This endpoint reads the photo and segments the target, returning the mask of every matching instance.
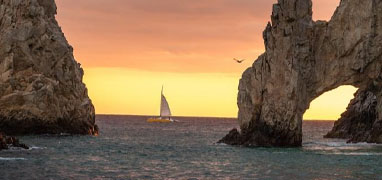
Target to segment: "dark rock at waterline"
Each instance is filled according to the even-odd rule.
[[[266,126],[261,126],[264,128],[258,127],[254,127],[252,126],[256,124],[251,124],[250,128],[244,129],[240,132],[235,128],[230,131],[227,135],[217,142],[219,143],[223,143],[229,145],[237,146],[254,147],[271,147],[275,146],[282,147],[297,147],[301,146],[301,144],[289,141],[282,141],[286,139],[284,138],[271,138],[268,136],[263,136],[263,133],[280,133],[276,130],[274,130],[270,128],[268,129],[263,127],[268,127]],[[280,135],[275,135],[275,137],[286,136],[288,136],[288,134],[284,135],[282,134],[278,134]],[[258,131],[253,131],[256,130]]]
[[[79,121],[74,120],[70,121],[61,119],[59,119],[50,123],[45,122],[40,119],[29,119],[19,120],[0,116],[0,131],[5,133],[9,135],[21,135],[32,134],[36,135],[45,134],[72,134],[89,135],[93,135],[98,136],[99,132],[98,126],[96,124],[86,123]]]
[[[13,147],[25,149],[29,149],[29,147],[25,144],[19,142],[19,139],[16,138],[11,136],[6,136],[5,134],[1,133],[0,134],[0,150],[6,149],[10,149],[8,148]]]
[[[364,90],[358,90],[355,95],[355,97],[348,106],[346,111],[342,114],[340,120],[336,121],[333,128],[329,133],[324,136],[326,138],[335,138],[348,139],[348,143],[366,142],[373,143],[382,143],[381,139],[378,138],[382,130],[379,123],[377,121],[377,117],[378,117],[376,109],[377,105],[377,96],[370,91]]]
[[[240,143],[242,138],[241,137],[241,133],[240,135],[239,131],[235,128],[233,129],[224,137],[220,140],[219,139],[218,143],[222,143],[230,145],[241,145],[241,143]]]

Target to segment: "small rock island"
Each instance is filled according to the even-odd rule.
[[[9,149],[10,147],[26,149],[30,149],[29,148],[27,145],[20,143],[18,139],[14,137],[8,136],[7,136],[4,134],[0,132],[0,151],[2,150]]]
[[[95,123],[95,110],[91,100],[89,99],[87,89],[82,80],[84,72],[79,63],[74,59],[73,52],[55,18],[56,12],[56,5],[54,0],[0,0],[0,131],[10,135],[41,134],[58,134],[63,133],[89,135],[98,135],[98,129]]]
[[[382,143],[382,1],[370,0],[341,0],[340,4],[329,22],[312,20],[312,0],[278,0],[278,3],[273,5],[271,21],[267,26],[263,34],[266,51],[243,74],[239,85],[238,102],[239,112],[238,119],[240,130],[233,130],[219,142],[234,145],[280,147],[298,147],[302,145],[302,117],[312,101],[322,94],[343,85],[352,85],[359,88],[355,98],[330,133],[325,137],[346,138],[351,142]]]

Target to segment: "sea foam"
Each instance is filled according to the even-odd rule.
[[[27,160],[24,158],[6,158],[0,157],[0,161],[9,161],[22,160]]]

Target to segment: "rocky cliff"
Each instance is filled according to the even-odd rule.
[[[353,85],[362,91],[366,89],[370,90],[377,96],[376,119],[373,125],[374,132],[369,142],[382,143],[382,130],[381,126],[382,120],[382,94],[380,90],[382,85],[382,0],[342,0],[329,22],[312,20],[312,0],[278,0],[278,3],[273,5],[271,21],[267,26],[263,34],[266,50],[254,63],[252,67],[247,69],[240,80],[238,98],[240,132],[232,132],[220,142],[250,146],[301,146],[302,140],[302,116],[309,107],[311,101],[326,92],[342,85]]]
[[[0,130],[8,134],[35,134],[48,133],[97,134],[98,132],[95,122],[95,115],[94,108],[91,101],[88,96],[87,90],[82,81],[84,73],[79,63],[76,62],[73,56],[73,49],[68,43],[55,19],[56,7],[54,0],[0,0],[0,122]]]

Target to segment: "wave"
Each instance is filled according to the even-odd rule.
[[[303,143],[303,146],[308,146],[306,147],[315,146],[320,146],[335,147],[347,146],[348,144],[345,142],[305,142],[307,143]]]
[[[5,149],[4,151],[9,151],[13,152],[22,151],[27,151],[38,150],[47,149],[46,147],[42,147],[32,146],[28,148],[30,149],[25,149],[23,148],[10,146],[9,149]]]
[[[380,152],[333,152],[331,153],[325,153],[323,154],[330,155],[340,155],[355,156],[382,156],[382,153]]]
[[[6,158],[0,157],[0,161],[9,161],[22,160],[27,160],[24,158]]]
[[[319,146],[336,147],[367,147],[378,146],[382,146],[382,144],[370,143],[347,143],[344,141],[342,142],[307,142],[303,143],[303,146],[309,147],[312,146]]]
[[[223,143],[213,143],[213,145],[220,146],[229,146],[227,144]]]
[[[47,147],[42,147],[32,146],[28,148],[30,149],[28,150],[34,150],[47,149]]]

